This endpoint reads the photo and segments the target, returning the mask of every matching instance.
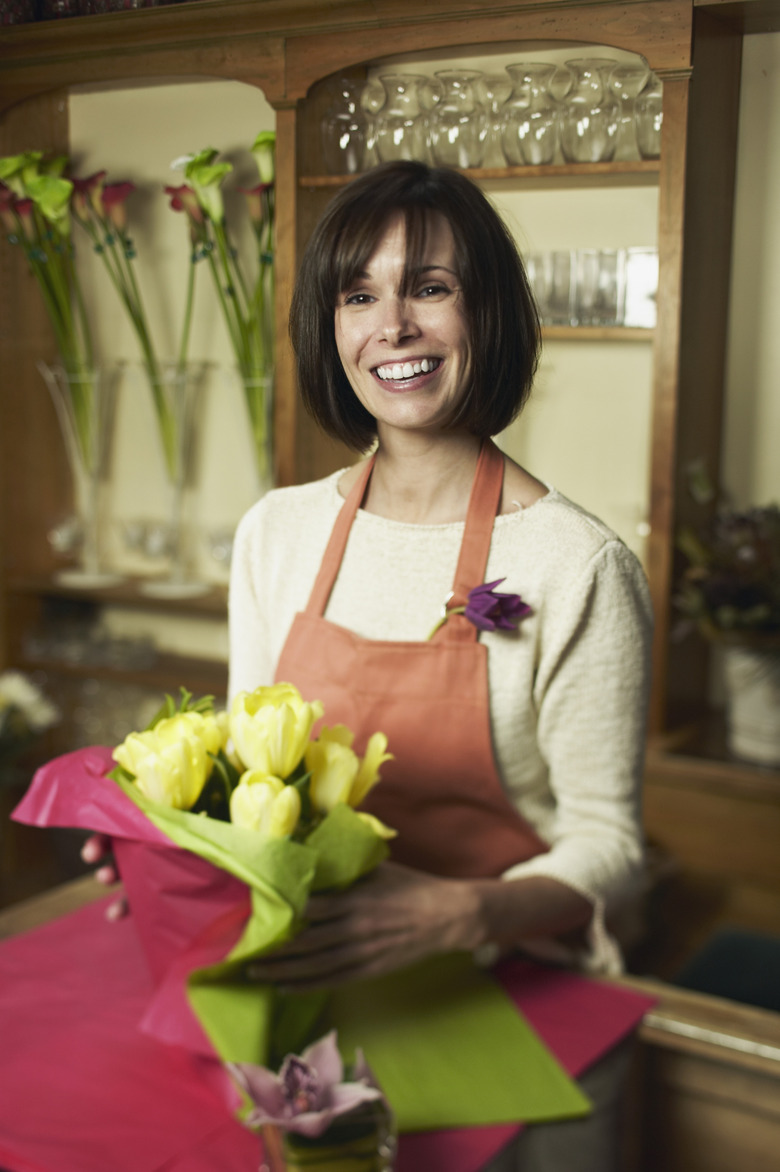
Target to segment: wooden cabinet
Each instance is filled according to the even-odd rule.
[[[471,0],[433,0],[422,9],[411,0],[333,4],[328,0],[202,0],[188,4],[12,28],[0,32],[0,154],[30,147],[65,148],[68,142],[66,90],[74,84],[158,79],[227,78],[260,87],[277,113],[277,332],[279,356],[275,418],[278,481],[285,485],[324,474],[343,461],[345,453],[316,433],[298,405],[285,321],[301,247],[339,180],[325,176],[319,133],[324,79],[337,71],[362,70],[383,57],[445,49],[453,55],[489,52],[510,44],[552,42],[608,45],[642,55],[664,82],[663,147],[659,163],[596,164],[589,170],[607,183],[624,169],[650,173],[659,191],[658,242],[660,269],[657,326],[654,333],[648,569],[656,615],[651,731],[666,735],[707,707],[706,652],[691,641],[681,648],[671,640],[675,533],[694,508],[685,488],[688,463],[702,457],[715,469],[719,457],[742,32],[778,28],[777,0],[742,0],[738,3],[693,3],[689,0],[644,0],[638,3],[495,0],[488,8]],[[0,415],[2,423],[2,594],[0,598],[0,663],[23,665],[22,636],[45,598],[57,593],[48,579],[53,564],[45,538],[54,506],[69,487],[53,414],[37,393],[35,361],[49,336],[45,315],[17,257],[4,248],[0,256]],[[544,169],[509,168],[481,176],[521,184]],[[559,167],[558,175],[584,168]]]

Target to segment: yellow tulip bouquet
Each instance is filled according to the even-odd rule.
[[[14,817],[38,825],[80,827],[110,835],[134,922],[155,983],[155,991],[142,1023],[149,1032],[201,1054],[233,1062],[266,1063],[308,1042],[327,1000],[321,995],[289,995],[245,980],[245,963],[281,945],[302,927],[306,902],[311,891],[346,888],[385,859],[393,830],[356,808],[379,779],[379,769],[390,757],[385,736],[378,731],[370,738],[362,758],[352,749],[353,735],[345,726],[323,727],[316,737],[312,729],[324,714],[320,702],[306,703],[293,685],[282,683],[237,694],[229,711],[216,711],[211,698],[196,700],[183,688],[178,706],[169,696],[146,730],[132,733],[117,748],[86,748],[53,760],[40,770]]]

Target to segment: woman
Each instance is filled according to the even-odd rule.
[[[642,863],[639,791],[647,685],[650,614],[646,583],[635,558],[608,528],[500,453],[488,439],[511,423],[528,397],[538,358],[540,326],[523,267],[508,231],[478,188],[456,173],[407,162],[383,165],[354,181],[333,200],[309,244],[298,278],[290,320],[303,401],[325,430],[363,453],[375,444],[375,455],[322,481],[270,493],[243,518],[237,534],[230,589],[230,694],[280,679],[295,683],[307,699],[322,699],[328,724],[343,722],[355,731],[357,749],[376,728],[386,732],[393,755],[366,806],[399,831],[389,862],[346,894],[314,897],[307,908],[308,926],[294,941],[253,968],[255,977],[302,989],[388,972],[437,952],[526,950],[608,972],[619,971],[619,952],[606,927],[608,914],[635,891]],[[471,589],[498,580],[531,609],[514,628],[479,631],[463,612]],[[607,1168],[603,1151],[592,1167]]]

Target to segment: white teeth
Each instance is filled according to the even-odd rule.
[[[438,359],[424,359],[419,362],[396,363],[391,365],[381,366],[376,369],[377,376],[383,380],[391,380],[396,381],[410,378],[423,373],[434,371],[438,365]]]

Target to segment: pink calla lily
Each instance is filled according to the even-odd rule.
[[[289,1055],[284,1059],[278,1075],[264,1067],[246,1063],[229,1063],[228,1068],[255,1105],[245,1121],[251,1127],[274,1125],[282,1130],[312,1137],[321,1136],[337,1117],[352,1111],[362,1104],[382,1099],[382,1093],[374,1084],[362,1054],[358,1053],[356,1066],[357,1080],[344,1082],[344,1067],[336,1042],[336,1032],[332,1031],[304,1051],[301,1056]]]

